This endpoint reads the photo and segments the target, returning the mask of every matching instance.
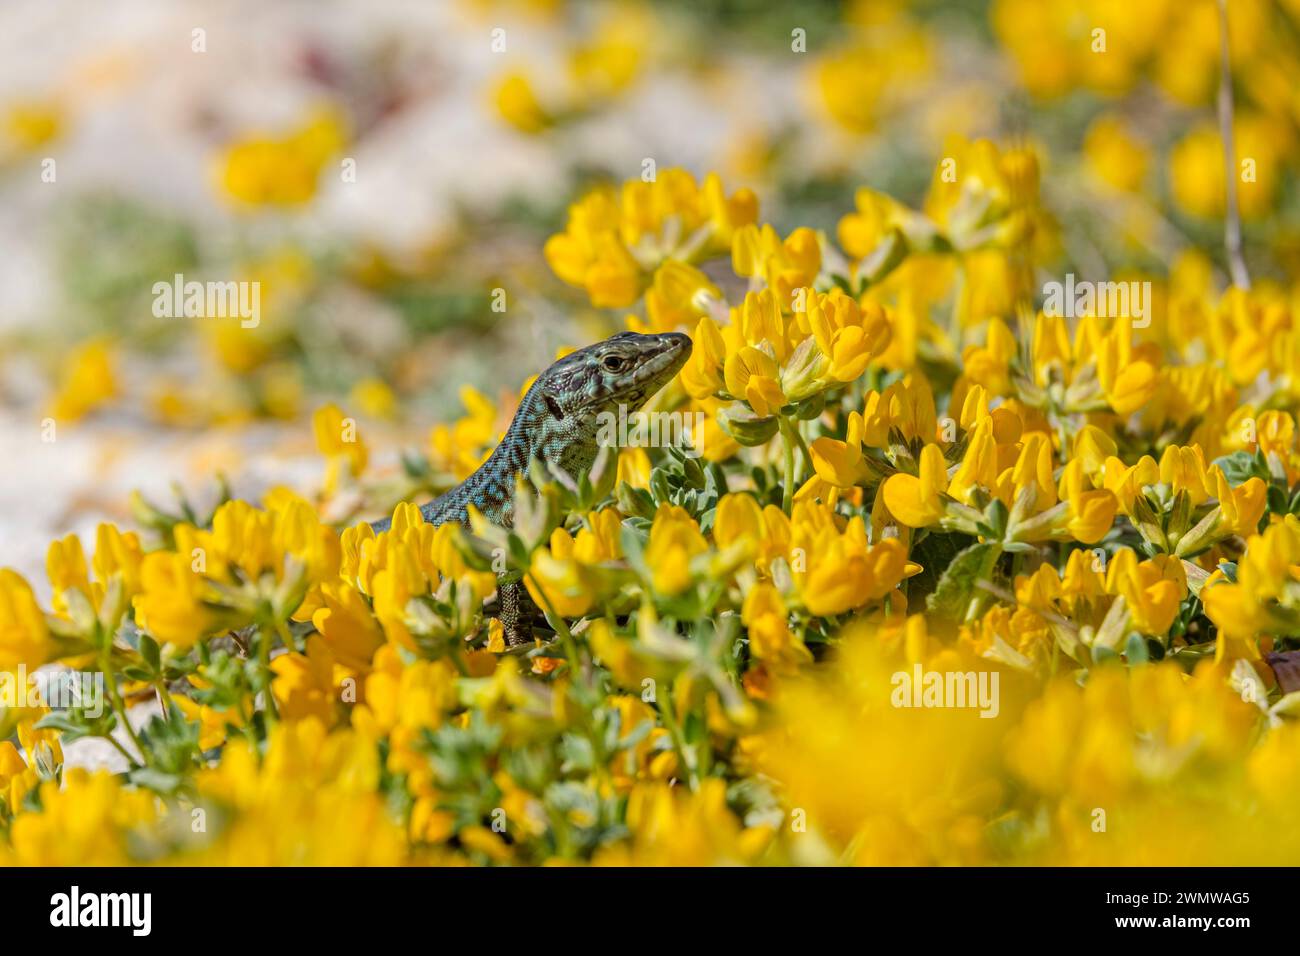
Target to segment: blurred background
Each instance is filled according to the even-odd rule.
[[[761,218],[783,234],[796,224],[823,229],[832,242],[861,185],[919,206],[938,162],[959,140],[982,137],[1031,149],[1041,178],[1042,242],[1057,273],[1195,272],[1222,284],[1223,150],[1213,109],[1220,75],[1216,0],[883,0],[783,3],[760,0],[680,0],[651,4],[546,0],[8,0],[0,11],[0,560],[42,586],[45,550],[51,538],[129,516],[132,490],[166,501],[174,484],[195,502],[214,497],[221,474],[239,497],[255,498],[272,483],[314,488],[320,473],[311,412],[334,401],[362,423],[376,468],[417,475],[447,436],[434,426],[469,413],[496,429],[521,385],[564,345],[582,345],[624,326],[626,310],[597,308],[553,273],[542,251],[548,237],[564,230],[569,205],[594,185],[641,177],[647,163],[721,175],[727,193],[749,187],[761,200]],[[1294,179],[1300,123],[1300,0],[1230,0],[1237,155],[1253,162],[1241,199],[1249,266],[1257,282],[1287,283],[1300,258]],[[253,330],[232,319],[156,317],[153,286],[179,273],[187,280],[260,282],[261,320]]]

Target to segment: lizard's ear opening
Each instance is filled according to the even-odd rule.
[[[557,400],[551,394],[543,393],[543,399],[551,415],[558,420],[562,420],[564,416],[561,408]]]

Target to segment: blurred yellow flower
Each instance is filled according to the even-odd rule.
[[[0,568],[0,671],[12,671],[21,665],[33,670],[47,661],[54,650],[48,626],[31,588],[21,576],[9,568]]]
[[[315,197],[324,165],[342,150],[347,138],[346,124],[341,114],[332,108],[323,108],[316,111],[285,136],[254,135],[234,142],[227,146],[218,161],[220,183],[226,194],[236,202],[255,207],[293,207],[305,204]]]
[[[53,398],[50,413],[56,421],[75,421],[118,395],[118,387],[112,350],[106,340],[94,339],[74,348],[63,360],[58,389]]]
[[[1150,151],[1132,133],[1123,120],[1114,115],[1104,114],[1092,122],[1086,134],[1083,147],[1084,156],[1090,171],[1109,186],[1124,192],[1135,192],[1142,187],[1150,162]]]

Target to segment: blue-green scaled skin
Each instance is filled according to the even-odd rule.
[[[527,476],[530,462],[534,457],[575,477],[592,467],[598,451],[598,437],[602,413],[618,415],[620,406],[630,413],[638,409],[675,376],[691,355],[691,339],[682,333],[646,334],[624,332],[565,356],[543,372],[526,393],[502,441],[480,468],[458,485],[420,508],[425,521],[434,525],[449,523],[468,525],[467,506],[473,504],[489,521],[502,527],[512,526],[516,476]],[[499,610],[507,645],[514,647],[532,641],[530,613],[525,613],[526,594],[520,582],[508,582],[499,587]],[[376,532],[388,530],[390,518],[372,524]]]

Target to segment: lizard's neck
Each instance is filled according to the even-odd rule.
[[[512,522],[516,475],[527,474],[530,459],[534,453],[535,436],[540,432],[539,415],[547,413],[540,400],[530,391],[521,403],[506,433],[486,461],[461,483],[421,508],[425,520],[432,524],[467,523],[467,506],[472,505],[494,524],[509,526]]]

